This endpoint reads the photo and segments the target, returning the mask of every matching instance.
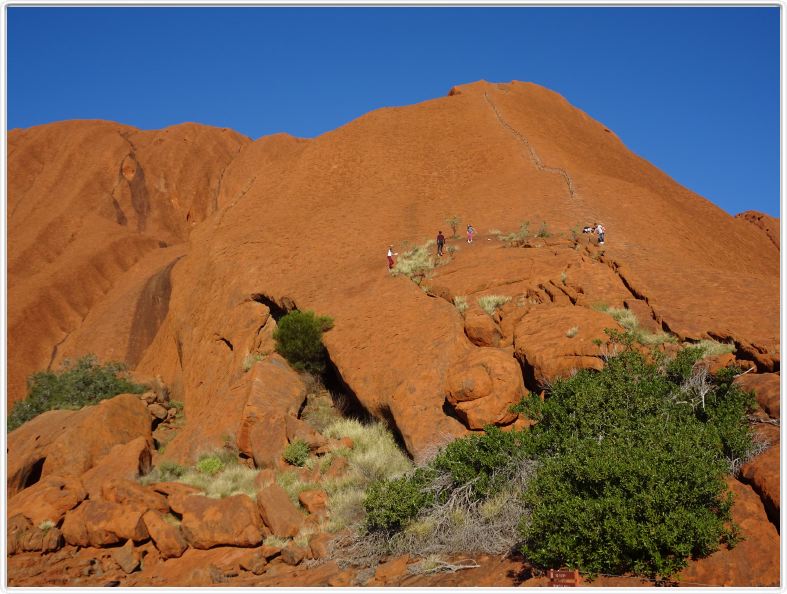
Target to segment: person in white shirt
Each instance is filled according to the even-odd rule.
[[[391,244],[388,249],[387,255],[388,263],[388,269],[390,270],[393,268],[394,264],[394,256],[399,254],[393,252],[393,247]]]
[[[605,235],[605,230],[604,226],[600,223],[597,223],[596,230],[596,232],[598,236],[598,244],[600,245],[604,245]]]

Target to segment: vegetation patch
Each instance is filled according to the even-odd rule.
[[[704,357],[711,357],[726,354],[730,354],[735,352],[735,343],[725,343],[710,339],[704,339],[694,343],[686,343],[686,346],[692,346],[701,349]]]
[[[641,327],[638,319],[635,313],[628,309],[611,307],[603,303],[598,303],[593,305],[593,309],[606,313],[618,322],[635,342],[645,346],[652,347],[667,343],[677,343],[677,339],[672,335],[663,331],[651,332]]]
[[[108,362],[101,366],[96,355],[88,354],[75,361],[65,359],[58,372],[44,371],[35,373],[28,378],[28,396],[23,400],[15,403],[8,416],[7,425],[8,431],[12,431],[33,418],[49,410],[58,409],[76,409],[96,404],[102,400],[124,393],[143,393],[147,387],[132,382],[128,377],[125,364],[118,362]]]
[[[489,427],[483,435],[474,435],[452,442],[425,466],[371,485],[364,500],[366,517],[355,542],[356,554],[444,553],[460,542],[465,550],[506,550],[517,543],[527,559],[544,568],[567,566],[587,574],[631,572],[655,578],[672,576],[684,567],[690,557],[705,557],[724,543],[733,546],[739,537],[730,515],[732,500],[723,478],[758,450],[745,419],[754,404],[753,396],[732,384],[737,370],[725,369],[714,375],[697,363],[703,351],[698,348],[682,349],[672,360],[655,350],[647,357],[633,348],[634,336],[610,331],[610,337],[623,349],[599,372],[584,370],[569,378],[555,380],[544,400],[531,396],[515,408],[537,421],[529,431],[503,431]]]
[[[502,234],[497,237],[509,245],[518,245],[522,243],[530,237],[529,227],[530,223],[529,221],[524,221],[518,230],[509,234]]]
[[[466,296],[456,296],[453,298],[453,302],[456,308],[460,313],[464,313],[468,308],[468,304]]]
[[[511,296],[495,295],[486,295],[478,298],[477,302],[479,305],[487,314],[492,315],[495,310],[511,300]]]
[[[435,268],[437,264],[432,248],[434,241],[431,240],[422,245],[418,245],[401,253],[397,258],[396,262],[392,270],[395,275],[401,275],[406,276],[415,282],[420,285],[424,278],[426,278],[429,272]],[[449,248],[448,253],[452,253]]]
[[[296,440],[288,444],[283,453],[283,457],[285,461],[292,465],[302,467],[305,463],[309,455],[309,445],[304,441],[300,439],[296,439]]]
[[[276,345],[276,349],[295,369],[318,375],[325,371],[326,363],[326,350],[322,342],[322,334],[333,326],[333,319],[327,316],[318,316],[312,311],[305,311],[293,310],[281,318],[273,335]]]

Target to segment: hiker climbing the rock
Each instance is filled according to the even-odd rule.
[[[604,245],[605,235],[605,230],[604,226],[600,223],[596,223],[596,229],[595,229],[598,236],[598,244],[600,245]]]
[[[473,234],[474,236],[475,231],[472,225],[468,224],[467,229],[467,243],[472,243],[473,239]]]
[[[438,234],[436,240],[437,248],[437,252],[438,256],[442,256],[443,254],[443,249],[445,241],[445,238],[441,231],[438,231]]]
[[[389,271],[393,269],[394,265],[394,256],[398,256],[398,253],[393,252],[393,246],[389,244],[388,253],[387,251],[388,267]]]

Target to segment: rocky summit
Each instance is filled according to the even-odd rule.
[[[631,328],[618,312],[630,312],[642,331],[667,334],[679,343],[723,342],[729,351],[706,361],[711,368],[734,364],[748,372],[735,381],[754,391],[760,408],[751,417],[768,446],[729,481],[743,542],[691,563],[680,577],[686,585],[771,586],[779,584],[779,365],[779,220],[751,210],[733,217],[634,154],[615,133],[543,86],[515,81],[499,85],[482,81],[453,88],[446,96],[411,106],[379,109],[312,140],[280,134],[253,140],[231,130],[187,123],[152,132],[100,120],[68,121],[11,131],[8,136],[8,409],[27,396],[28,376],[93,352],[101,361],[123,361],[150,391],[121,395],[87,408],[46,412],[8,434],[8,576],[12,586],[49,585],[325,585],[478,586],[545,585],[547,580],[518,557],[481,554],[443,562],[450,571],[415,571],[421,561],[404,555],[361,570],[332,553],[334,533],[322,528],[332,512],[321,486],[344,471],[341,453],[359,447],[350,434],[333,434],[304,420],[316,388],[275,352],[273,333],[282,315],[295,309],[332,317],[333,325],[324,335],[329,367],[324,380],[354,414],[382,421],[416,463],[429,458],[442,444],[490,425],[522,428],[532,423],[511,406],[577,369],[601,369],[611,348],[605,328]],[[219,497],[175,480],[139,481],[155,467],[195,465],[204,452],[232,448],[254,479],[256,497],[232,492]],[[286,445],[304,441],[313,455],[332,455],[331,463],[297,470],[309,487],[293,500],[275,481]],[[599,576],[591,586],[643,585],[636,578]],[[400,266],[423,249],[428,263],[405,272]],[[444,257],[428,244],[440,229],[447,239]],[[601,223],[606,241],[581,229]],[[392,275],[385,257],[391,245],[398,263]],[[476,230],[469,244],[466,225]]]

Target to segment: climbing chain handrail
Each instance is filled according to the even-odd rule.
[[[489,104],[499,122],[512,136],[524,144],[527,149],[530,156],[531,160],[540,171],[559,174],[563,177],[567,185],[571,198],[576,198],[577,195],[572,178],[564,169],[545,165],[525,136],[511,126],[500,114],[496,106],[485,91],[484,96]]]

